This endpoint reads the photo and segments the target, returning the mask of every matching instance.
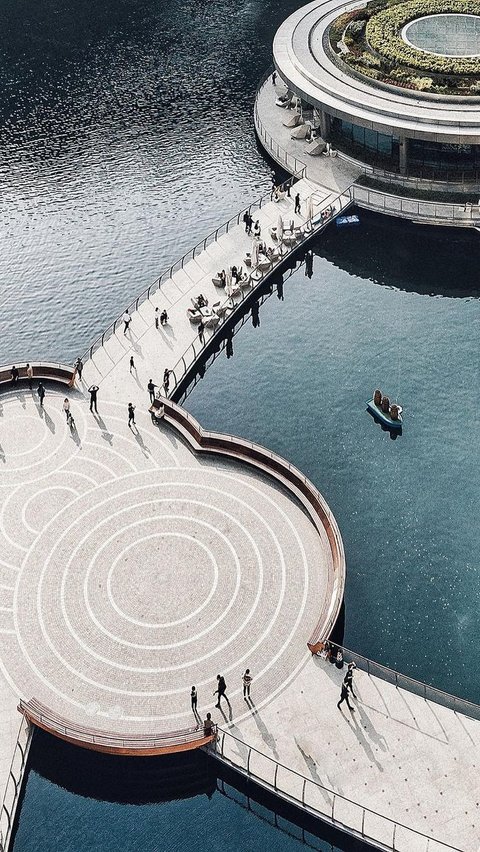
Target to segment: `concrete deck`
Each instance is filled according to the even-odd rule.
[[[277,74],[277,82],[274,87],[270,76],[257,91],[254,116],[257,134],[262,144],[271,157],[293,174],[304,167],[306,177],[322,192],[338,192],[348,194],[358,207],[424,224],[469,228],[480,226],[480,207],[476,205],[452,204],[444,202],[430,201],[395,194],[396,186],[401,190],[399,176],[392,176],[370,166],[363,166],[344,156],[329,157],[325,155],[313,156],[307,153],[305,140],[291,139],[292,129],[284,126],[283,122],[292,116],[293,112],[277,106],[275,102],[278,96],[288,90]],[[373,174],[384,183],[391,183],[392,194],[359,185],[355,182],[364,173]],[[433,184],[423,185],[420,180],[419,184],[422,189],[434,189]],[[405,181],[411,189],[416,187],[415,181]],[[437,190],[445,190],[446,185],[437,185]]]
[[[194,340],[199,347],[197,327],[190,323],[186,312],[192,305],[192,299],[201,293],[208,298],[210,304],[227,301],[225,292],[213,285],[212,278],[219,271],[233,265],[245,267],[244,262],[245,253],[252,250],[252,238],[246,235],[243,223],[232,228],[176,272],[135,311],[128,335],[123,335],[123,323],[117,330],[93,355],[85,364],[83,387],[96,382],[100,387],[100,401],[106,391],[112,399],[131,400],[135,403],[144,404],[147,383],[151,377],[156,385],[161,386],[165,367],[171,371]],[[280,213],[286,223],[293,219],[296,226],[305,225],[307,199],[312,195],[315,215],[334,201],[338,194],[338,190],[320,187],[306,179],[301,179],[295,185],[290,197],[278,202],[266,202],[259,210],[252,210],[254,220],[258,219],[261,226],[261,237],[270,247],[275,245],[269,235],[269,227],[276,226]],[[154,315],[156,306],[168,310],[169,324],[155,330]],[[302,214],[294,214],[294,195],[300,194]],[[136,368],[132,376],[129,372],[129,361],[133,354]],[[205,341],[213,333],[207,328],[205,332]],[[336,200],[337,212],[340,204]]]
[[[356,712],[336,709],[344,672],[319,657],[312,657],[286,689],[279,690],[274,701],[265,706],[256,695],[254,679],[251,692],[253,702],[250,717],[225,728],[241,741],[236,742],[226,737],[225,756],[235,765],[246,770],[249,745],[273,759],[271,764],[254,754],[250,756],[250,772],[273,786],[276,761],[289,768],[277,771],[276,784],[279,791],[294,798],[302,798],[302,782],[293,772],[306,777],[305,802],[328,819],[332,812],[333,796],[319,788],[324,787],[338,794],[334,805],[335,821],[361,833],[362,811],[347,800],[373,811],[364,818],[364,833],[391,849],[393,825],[373,815],[380,814],[438,841],[434,843],[397,827],[395,849],[404,852],[438,852],[447,844],[464,852],[478,852],[480,846],[480,723],[360,671],[355,672],[354,687],[358,700],[350,698]]]
[[[201,458],[191,451],[172,428],[152,424],[145,396],[136,413],[136,429],[128,428],[125,403],[102,399],[97,418],[89,411],[87,401],[78,394],[70,395],[77,431],[70,433],[62,408],[65,391],[50,391],[43,412],[28,391],[2,395],[2,464],[0,533],[2,570],[10,585],[0,588],[1,668],[15,695],[27,700],[35,698],[68,722],[120,735],[176,731],[197,723],[190,707],[190,686],[195,683],[199,696],[198,710],[203,719],[212,705],[217,673],[224,673],[235,719],[243,717],[246,708],[238,700],[244,667],[253,665],[264,701],[292,677],[308,656],[306,641],[326,601],[330,547],[326,533],[320,535],[296,500],[272,480],[239,463],[217,456]]]

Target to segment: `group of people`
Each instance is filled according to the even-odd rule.
[[[214,707],[221,710],[221,698],[225,700],[229,709],[231,709],[231,705],[227,695],[227,688],[225,679],[223,675],[217,674],[217,688],[212,695],[217,696],[217,702]],[[243,697],[247,704],[253,704],[250,695],[251,686],[253,679],[249,668],[247,668],[242,676]],[[190,695],[192,711],[197,719],[200,719],[197,707],[198,701],[198,694],[195,686],[192,686]],[[206,718],[203,723],[205,737],[215,732],[215,724],[211,718],[210,712],[206,714]]]
[[[245,231],[247,235],[251,235],[253,232],[253,236],[260,237],[261,233],[261,227],[258,219],[254,221],[248,209],[243,216],[243,221],[245,225]]]

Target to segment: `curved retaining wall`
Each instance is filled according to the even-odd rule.
[[[319,645],[328,638],[337,618],[343,600],[346,572],[345,556],[342,538],[336,521],[326,501],[310,480],[294,466],[278,455],[257,444],[234,436],[203,430],[197,421],[184,409],[167,399],[162,399],[165,421],[174,427],[188,440],[194,451],[227,455],[249,465],[271,476],[284,487],[288,489],[302,504],[317,530],[326,533],[330,547],[331,563],[332,569],[329,573],[328,606],[320,614],[307,643],[310,650],[315,653]]]

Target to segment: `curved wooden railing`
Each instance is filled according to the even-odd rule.
[[[48,362],[40,362],[29,362],[33,370],[33,377],[34,381],[45,380],[59,382],[69,385],[73,385],[74,379],[74,368],[60,363]],[[13,364],[0,367],[0,386],[11,385],[11,372]],[[28,380],[26,371],[28,362],[14,363],[19,373],[18,381],[24,382]]]
[[[206,737],[201,726],[167,733],[153,734],[137,734],[125,735],[95,729],[67,721],[33,698],[29,702],[20,701],[18,709],[29,722],[58,738],[75,745],[91,750],[125,756],[149,756],[179,752],[199,748],[212,743],[216,735],[216,731]]]
[[[328,576],[327,602],[321,612],[307,644],[312,653],[327,639],[336,621],[343,600],[346,571],[344,548],[340,532],[336,520],[323,496],[308,478],[291,463],[260,445],[235,436],[203,430],[195,418],[184,409],[165,398],[159,398],[159,404],[163,405],[165,421],[179,431],[196,452],[222,454],[241,461],[271,476],[294,494],[304,507],[317,530],[326,533],[330,547],[332,569]]]

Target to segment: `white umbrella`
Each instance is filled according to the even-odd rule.
[[[258,264],[259,256],[259,245],[258,240],[254,239],[252,244],[251,263],[252,270],[256,268]]]
[[[306,211],[306,216],[307,220],[311,220],[313,217],[314,213],[313,194],[312,194],[308,197]]]
[[[280,214],[277,221],[277,233],[278,241],[281,242],[283,238],[283,234],[284,226],[282,215]]]

